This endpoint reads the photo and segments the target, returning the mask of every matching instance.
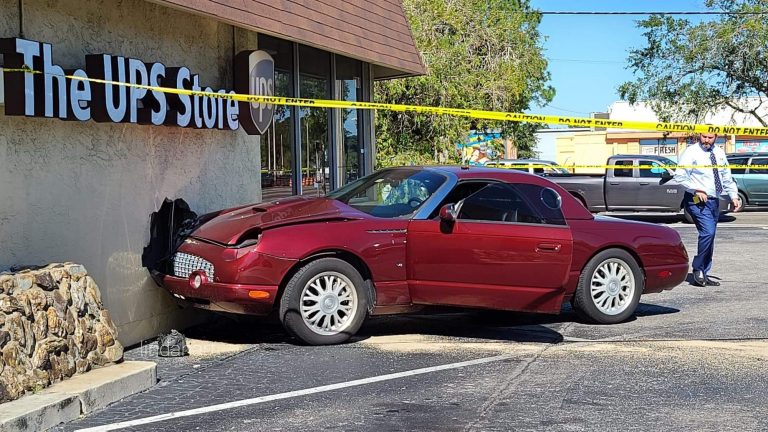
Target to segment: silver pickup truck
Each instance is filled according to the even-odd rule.
[[[608,160],[605,174],[583,175],[568,175],[564,174],[548,175],[547,178],[557,183],[582,202],[586,208],[593,212],[607,212],[618,215],[661,215],[680,214],[687,222],[692,222],[691,216],[686,213],[682,204],[686,189],[673,179],[676,162],[667,158],[651,155],[613,155]],[[720,207],[722,214],[730,211],[730,201],[721,197]]]

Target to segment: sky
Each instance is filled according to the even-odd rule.
[[[544,108],[534,107],[528,113],[568,116],[587,117],[593,112],[605,112],[610,104],[620,99],[617,89],[620,84],[633,79],[633,74],[627,67],[627,58],[631,49],[645,47],[645,39],[635,23],[646,17],[637,15],[610,16],[562,15],[544,15],[539,29],[544,38],[544,55],[548,60],[552,84],[557,92],[552,102]],[[705,11],[704,0],[531,0],[532,7],[542,11]],[[694,16],[686,16],[693,21],[701,18]]]

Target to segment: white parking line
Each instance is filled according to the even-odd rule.
[[[108,431],[163,421],[182,417],[191,416],[278,400],[286,399],[325,392],[362,385],[429,373],[501,361],[513,358],[512,354],[506,354],[449,364],[406,371],[356,380],[265,396],[219,404],[149,417],[82,429],[78,430],[82,432]]]

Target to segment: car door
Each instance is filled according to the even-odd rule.
[[[452,225],[438,218],[427,220],[414,220],[409,224],[407,243],[407,270],[412,301],[419,304],[448,305],[542,312],[559,312],[562,302],[563,286],[568,276],[572,257],[573,243],[571,233],[559,208],[548,208],[544,200],[557,192],[537,185],[494,183],[486,186],[458,203],[458,218]]]
[[[616,168],[608,168],[606,172],[607,177],[604,185],[606,206],[608,210],[625,210],[634,209],[636,206],[638,192],[636,186],[637,180],[634,176],[634,167],[635,161],[632,159],[613,159],[612,164]]]
[[[753,157],[750,163],[750,166],[744,176],[744,185],[749,194],[750,200],[750,204],[768,204],[768,171],[765,167],[768,163],[768,157]],[[752,166],[761,166],[763,167],[752,168]]]
[[[664,178],[664,172],[671,174],[663,164],[653,160],[641,160],[638,161],[638,179],[637,186],[638,190],[636,208],[637,210],[652,211],[658,211],[679,210],[682,201],[685,188],[669,177]]]

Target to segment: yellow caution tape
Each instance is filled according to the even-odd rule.
[[[689,132],[761,136],[768,136],[768,127],[746,127],[738,126],[636,121],[574,117],[465,109],[368,102],[359,102],[319,99],[290,98],[286,97],[250,95],[231,93],[221,93],[162,87],[111,81],[87,77],[64,75],[67,79],[110,85],[117,85],[173,94],[206,97],[216,99],[223,99],[244,102],[321,108],[391,110],[391,111],[460,116],[481,119],[507,121],[541,123],[585,127],[645,130],[664,132]],[[12,69],[4,69],[6,73],[22,72],[36,74],[44,73],[27,67]]]

